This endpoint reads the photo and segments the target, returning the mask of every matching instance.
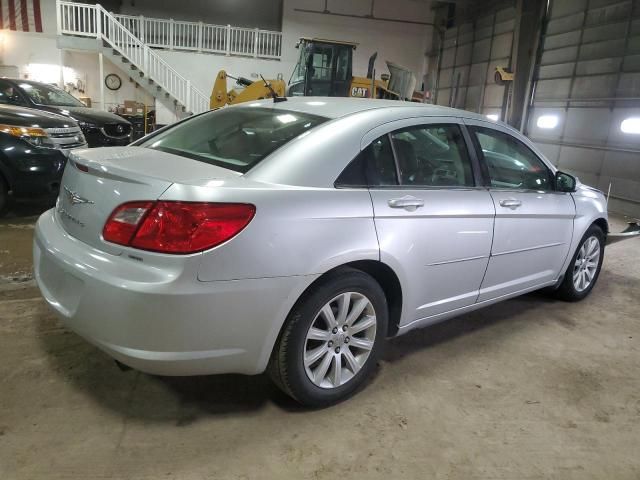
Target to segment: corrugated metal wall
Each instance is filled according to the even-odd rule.
[[[501,114],[505,100],[505,87],[494,83],[495,66],[510,66],[511,60],[516,12],[515,7],[500,8],[492,13],[486,13],[466,22],[456,19],[456,25],[445,30],[435,99],[437,104],[488,114]]]
[[[543,39],[543,50],[534,87],[533,103],[529,110],[525,133],[536,142],[550,160],[560,168],[578,175],[581,180],[606,192],[611,184],[610,210],[640,217],[640,130],[637,134],[623,133],[621,123],[624,119],[637,117],[640,129],[640,2],[629,0],[552,0],[546,30]]]

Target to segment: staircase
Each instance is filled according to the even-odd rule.
[[[174,69],[160,56],[122,24],[117,18],[99,5],[82,4],[64,1],[57,1],[57,11],[58,31],[59,35],[72,35],[82,37],[95,38],[101,51],[116,62],[123,62],[123,68],[133,71],[131,76],[138,79],[138,83],[157,98],[163,96],[168,99],[173,99],[174,104],[188,115],[200,113],[209,109],[209,97],[191,85],[190,81]]]

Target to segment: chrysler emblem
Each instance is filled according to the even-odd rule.
[[[82,204],[94,204],[94,202],[83,197],[68,188],[68,187],[64,186],[64,190],[67,198],[69,202],[73,205]]]

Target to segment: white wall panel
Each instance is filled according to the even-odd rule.
[[[623,119],[640,116],[640,6],[638,1],[610,0],[551,0],[551,14],[544,42],[541,64],[538,69],[533,106],[529,109],[526,132],[561,168],[578,175],[582,181],[606,191],[611,186],[610,209],[640,217],[640,134],[623,133],[620,127]],[[554,115],[558,117],[558,127],[551,129],[542,129],[537,126],[537,118],[541,115]]]

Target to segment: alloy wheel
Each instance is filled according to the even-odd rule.
[[[377,324],[376,313],[370,300],[359,292],[346,292],[337,296],[325,304],[317,314],[306,335],[303,360],[307,377],[318,387],[330,389],[343,385],[353,378],[365,364],[374,346]]]
[[[576,291],[581,292],[588,288],[592,283],[598,269],[600,254],[600,242],[596,236],[591,236],[585,240],[580,249],[575,261],[573,271],[573,283]]]

